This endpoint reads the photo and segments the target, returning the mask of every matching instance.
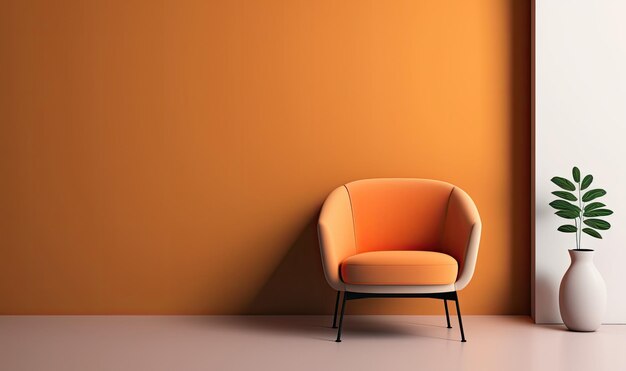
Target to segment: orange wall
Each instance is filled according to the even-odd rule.
[[[484,234],[475,279],[461,295],[463,310],[469,314],[529,313],[529,3],[514,0],[392,1],[285,0],[281,1],[2,1],[0,18],[0,314],[119,313],[330,313],[335,299],[323,278],[315,231],[316,216],[325,197],[334,187],[351,180],[371,177],[420,177],[446,180],[464,188],[476,201],[484,222]],[[371,301],[350,304],[351,313],[441,313],[441,303],[425,300]]]

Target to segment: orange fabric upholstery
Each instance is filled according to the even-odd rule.
[[[472,278],[476,264],[482,225],[476,206],[469,196],[461,189],[445,182],[421,179],[369,179],[349,183],[334,190],[323,205],[318,226],[320,246],[325,275],[329,284],[336,290],[345,290],[348,284],[351,291],[393,293],[395,288],[401,293],[445,292],[463,289]]]
[[[341,277],[344,282],[350,284],[383,285],[442,285],[454,283],[457,277],[458,266],[456,260],[449,255],[437,252],[425,251],[378,251],[358,254],[347,258],[341,264]]]
[[[444,225],[446,208],[453,186],[449,184],[437,181],[417,179],[367,179],[346,184],[352,203],[357,253],[384,250],[435,250],[439,244]]]

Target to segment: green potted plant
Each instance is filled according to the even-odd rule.
[[[600,326],[606,307],[606,287],[603,279],[593,263],[594,250],[582,248],[583,237],[589,236],[598,239],[602,239],[602,233],[612,226],[603,218],[614,213],[603,203],[597,200],[608,193],[603,189],[590,187],[593,182],[593,175],[587,175],[582,178],[579,168],[573,167],[572,172],[573,182],[563,177],[554,177],[550,180],[561,189],[551,193],[558,198],[548,204],[556,210],[555,214],[569,222],[558,227],[558,231],[575,235],[575,248],[569,250],[571,263],[561,282],[559,294],[559,305],[561,316],[565,325],[572,331],[594,331]]]

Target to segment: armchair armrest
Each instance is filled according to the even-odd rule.
[[[452,191],[448,204],[442,242],[442,247],[444,251],[456,259],[459,264],[459,273],[455,286],[458,291],[467,286],[473,275],[477,259],[481,233],[482,223],[477,208],[469,195],[459,188],[455,187]]]
[[[340,265],[343,260],[348,257],[356,254],[356,248],[352,210],[350,198],[347,188],[342,186],[333,191],[325,201],[320,214],[318,225],[318,234],[323,266],[326,279],[330,286],[339,291],[345,290],[345,286],[340,277]]]

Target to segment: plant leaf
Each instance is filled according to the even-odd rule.
[[[585,211],[583,215],[586,217],[596,217],[607,216],[613,214],[613,211],[612,211],[608,209],[594,209],[596,210],[586,211]]]
[[[577,197],[574,195],[566,191],[553,191],[552,194],[563,199],[571,201],[577,201]]]
[[[575,191],[576,189],[575,185],[573,183],[566,179],[561,177],[553,177],[551,180],[552,182],[561,188],[570,191]]]
[[[593,176],[592,175],[588,175],[584,177],[581,184],[581,190],[584,190],[588,188],[591,184],[593,180]]]
[[[577,227],[573,225],[563,225],[559,227],[558,230],[559,231],[567,233],[573,233],[577,232]]]
[[[550,202],[549,205],[558,210],[570,210],[579,213],[581,211],[579,207],[568,202],[563,200],[557,200]]]
[[[581,215],[580,214],[574,211],[570,210],[559,210],[561,211],[557,211],[555,214],[561,217],[568,219],[575,219],[579,217]]]
[[[583,222],[587,225],[592,228],[602,230],[607,230],[611,227],[610,223],[600,219],[587,219]]]
[[[592,200],[603,196],[607,193],[605,190],[601,189],[594,189],[585,193],[582,198],[583,202],[587,202]]]
[[[600,208],[606,206],[606,205],[600,202],[593,202],[584,207],[585,212],[586,211],[589,211]]]
[[[573,177],[574,181],[574,182],[579,183],[580,181],[580,171],[577,167],[573,167],[572,172]]]
[[[602,239],[602,237],[600,233],[590,228],[583,228],[582,231],[591,236],[600,239]]]

